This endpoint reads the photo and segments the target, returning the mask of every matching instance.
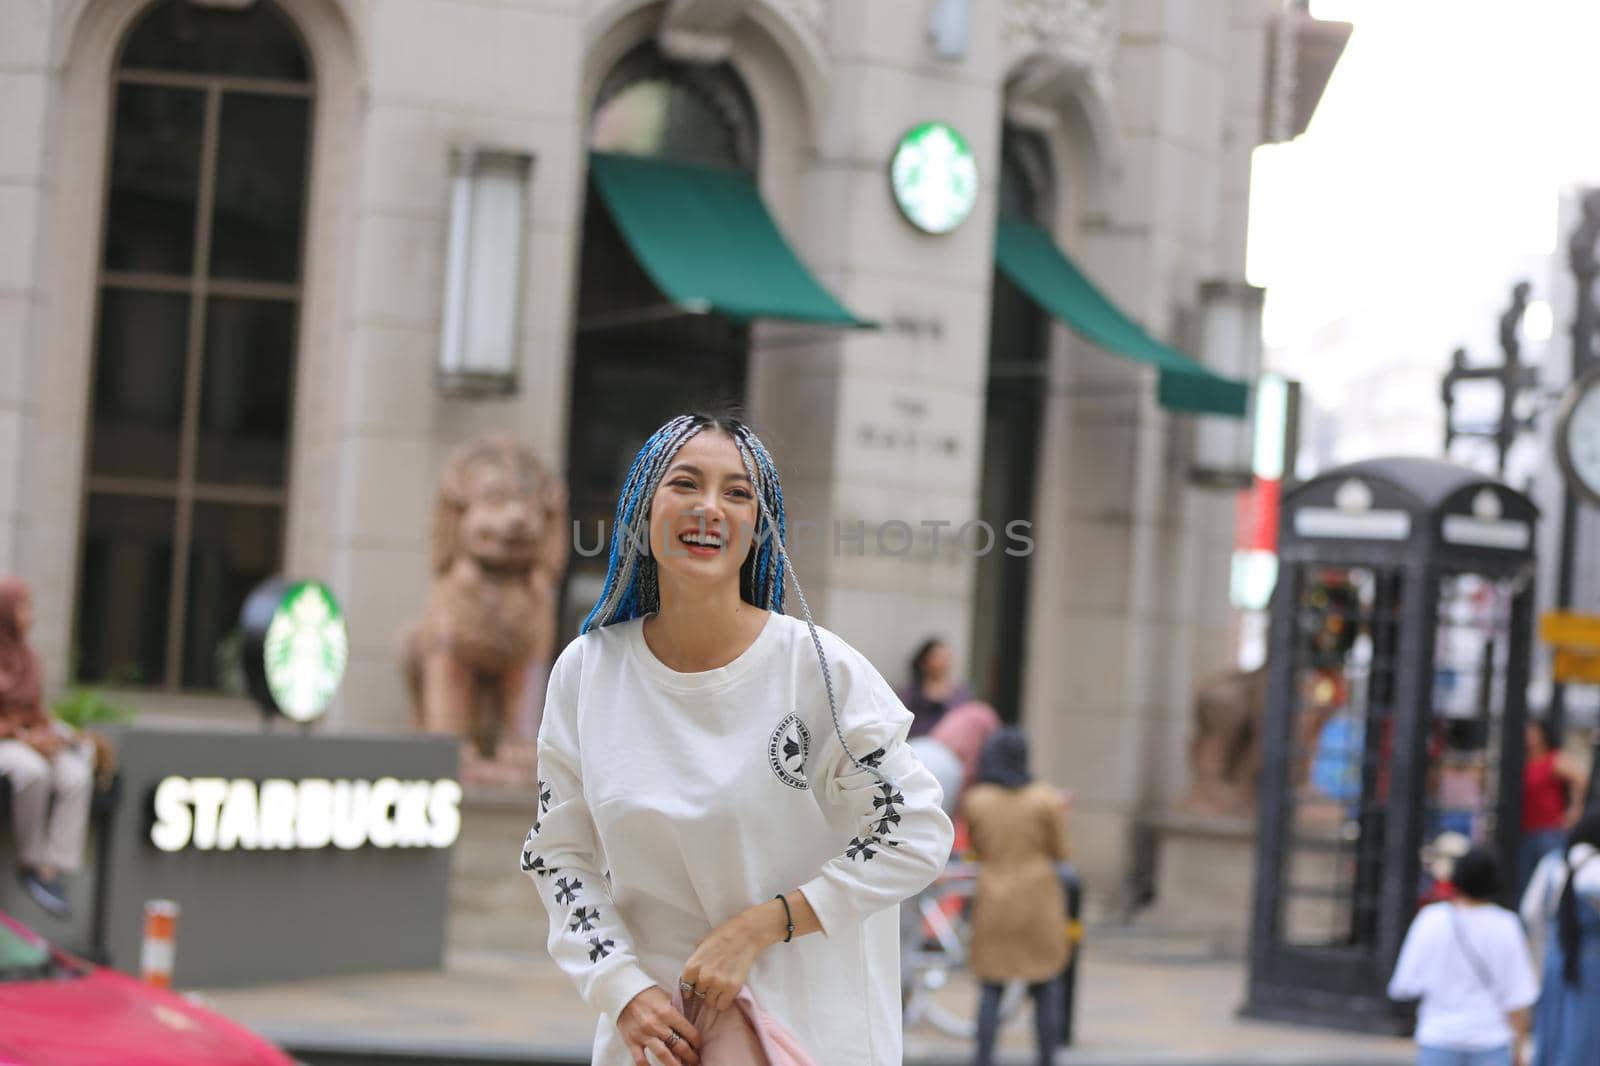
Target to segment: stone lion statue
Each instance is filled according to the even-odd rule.
[[[470,443],[458,450],[443,469],[435,508],[432,547],[432,584],[421,616],[404,637],[402,658],[416,725],[425,732],[461,735],[483,759],[492,759],[515,721],[531,668],[550,663],[556,628],[556,595],[569,553],[566,488],[522,442],[501,432]]]
[[[1262,730],[1266,711],[1267,671],[1265,666],[1252,671],[1231,671],[1205,679],[1197,688],[1195,708],[1195,733],[1190,747],[1191,781],[1189,791],[1179,803],[1180,809],[1199,814],[1238,816],[1253,813],[1262,759]]]

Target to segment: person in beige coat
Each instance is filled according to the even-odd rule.
[[[1027,981],[1034,1002],[1039,1063],[1049,1064],[1060,1037],[1064,1001],[1061,977],[1071,954],[1065,895],[1056,866],[1067,858],[1065,819],[1059,792],[1048,785],[1033,782],[1028,770],[1027,740],[1019,729],[1007,726],[994,734],[983,747],[976,784],[964,795],[963,808],[980,871],[973,907],[970,969],[982,984],[976,1064],[990,1066],[998,1033],[1000,1000],[1005,983]]]

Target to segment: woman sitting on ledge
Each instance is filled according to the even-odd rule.
[[[30,898],[58,919],[70,916],[70,905],[60,877],[78,871],[81,862],[93,789],[94,746],[45,710],[39,659],[26,640],[32,621],[32,598],[26,585],[13,578],[0,578],[0,777],[9,782],[14,833],[19,853],[19,877]]]

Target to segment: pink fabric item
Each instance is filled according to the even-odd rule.
[[[983,701],[971,700],[950,709],[930,731],[929,736],[941,742],[958,756],[965,769],[965,785],[970,786],[976,776],[979,758],[987,739],[1002,726],[997,711]]]
[[[699,1051],[702,1066],[817,1066],[793,1035],[758,1005],[748,988],[743,988],[736,999],[734,1009],[718,1012],[709,1011],[702,1000],[691,995],[687,1007],[681,992],[673,992],[673,1004],[699,1032],[702,1042]]]

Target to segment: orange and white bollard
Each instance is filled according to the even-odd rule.
[[[152,900],[146,902],[144,910],[144,931],[140,961],[141,979],[146,983],[159,988],[170,988],[175,956],[177,923],[180,911],[178,903],[168,900]]]

